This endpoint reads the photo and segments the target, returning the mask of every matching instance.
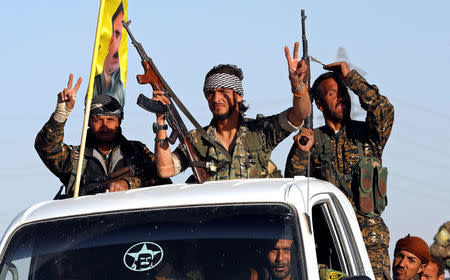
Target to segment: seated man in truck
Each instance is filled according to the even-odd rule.
[[[407,236],[398,240],[396,244],[394,252],[393,269],[393,280],[409,280],[414,279],[423,272],[425,268],[430,261],[431,257],[429,248],[427,244],[424,240],[419,237],[407,235]]]
[[[201,160],[197,163],[209,166],[206,181],[248,178],[281,177],[281,172],[270,169],[270,154],[279,143],[302,125],[303,121],[311,112],[311,105],[308,96],[308,91],[303,79],[307,70],[306,62],[298,58],[298,42],[294,48],[294,58],[291,58],[288,47],[285,47],[285,53],[288,63],[289,77],[293,95],[293,105],[283,112],[269,117],[259,116],[255,119],[244,118],[247,108],[244,103],[243,97],[244,93],[242,85],[243,75],[241,69],[233,65],[217,65],[206,74],[203,91],[213,117],[210,123],[205,129],[212,142],[207,141],[197,129],[189,132],[191,145]],[[189,167],[189,161],[185,151],[179,148],[172,154],[167,141],[165,114],[157,114],[157,127],[155,148],[156,162],[159,175],[164,178],[172,177]],[[154,91],[153,100],[166,104],[170,102],[162,91]]]
[[[123,118],[123,109],[119,102],[109,95],[100,95],[93,98],[90,109],[89,127],[83,164],[83,172],[80,189],[82,194],[85,186],[116,171],[128,166],[135,172],[129,176],[110,182],[105,187],[112,192],[159,184],[170,183],[170,180],[158,178],[156,171],[153,154],[141,143],[137,141],[129,141],[122,135],[120,125]],[[74,107],[76,95],[81,83],[81,77],[72,89],[73,74],[70,74],[68,87],[58,94],[57,106],[51,117],[38,134],[35,141],[35,147],[40,157],[47,167],[59,178],[66,188],[66,194],[73,194],[74,185],[79,155],[80,146],[73,146],[63,143],[65,122]]]
[[[266,261],[265,269],[258,271],[251,268],[251,279],[276,280],[294,280],[300,278],[295,276],[297,272],[293,267],[294,251],[293,246],[294,242],[290,237],[284,237],[288,239],[280,239],[270,242],[271,246],[269,246],[264,250]],[[346,274],[338,271],[329,269],[326,265],[319,265],[319,276],[320,280],[335,280],[346,276]]]

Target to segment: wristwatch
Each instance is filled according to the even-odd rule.
[[[155,121],[153,124],[153,131],[155,134],[160,130],[166,130],[168,129],[168,125],[166,124],[162,125],[158,125]]]
[[[156,143],[160,143],[161,144],[165,142],[166,141],[168,141],[168,138],[167,137],[163,139],[158,139],[156,136],[155,139],[154,139]]]

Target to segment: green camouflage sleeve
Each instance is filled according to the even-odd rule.
[[[374,85],[370,85],[357,71],[353,70],[346,76],[344,83],[358,96],[362,108],[367,111],[366,123],[368,124],[369,130],[369,138],[372,143],[371,143],[378,151],[378,157],[381,157],[382,152],[391,132],[394,118],[394,108],[393,106],[386,97],[380,94],[378,88]]]
[[[308,153],[298,148],[296,143],[294,142],[291,148],[286,161],[285,172],[284,177],[289,177],[291,178],[295,176],[307,176],[308,157]],[[311,149],[311,156],[315,151],[314,145]],[[311,160],[310,164],[312,165],[313,163]],[[311,158],[315,158],[312,155]],[[313,168],[310,169],[313,170]]]
[[[59,123],[51,116],[48,122],[43,127],[38,134],[35,140],[35,148],[39,156],[50,171],[60,179],[62,183],[67,184],[71,174],[73,157],[75,153],[73,147],[63,143],[64,133],[64,127],[65,123]]]
[[[256,131],[260,133],[262,137],[263,143],[267,148],[268,150],[272,151],[276,146],[293,132],[300,128],[292,125],[288,120],[288,115],[289,109],[275,115],[265,117],[259,113],[256,119],[248,122],[248,126],[251,133]]]

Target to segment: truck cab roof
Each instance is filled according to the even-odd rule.
[[[46,278],[52,273],[56,274],[67,267],[55,269],[48,261],[64,263],[72,256],[80,265],[87,266],[81,261],[92,257],[105,259],[105,263],[89,268],[96,271],[102,268],[115,277],[126,278],[145,266],[145,274],[160,273],[168,266],[181,261],[183,257],[175,258],[181,251],[205,256],[199,269],[211,279],[218,277],[217,272],[222,270],[221,276],[228,272],[235,276],[252,271],[263,266],[262,256],[268,240],[290,239],[294,240],[297,276],[318,279],[317,267],[321,263],[350,275],[365,275],[373,279],[373,275],[352,205],[341,191],[331,184],[321,180],[299,176],[294,178],[272,179],[252,179],[206,182],[202,184],[176,184],[157,186],[113,193],[99,194],[61,200],[41,202],[25,210],[14,219],[3,236],[0,246],[3,269],[0,273],[24,274],[18,267],[26,258],[25,273],[34,273],[35,279]],[[143,258],[143,251],[153,253]],[[159,260],[156,264],[157,252],[161,252]],[[108,263],[115,262],[114,271]],[[162,251],[167,256],[163,262]],[[77,273],[76,277],[88,277]],[[120,256],[124,261],[117,261]],[[107,274],[102,272],[100,278]]]

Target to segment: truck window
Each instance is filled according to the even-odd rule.
[[[48,280],[57,279],[204,279],[249,279],[256,276],[261,277],[268,273],[267,262],[268,253],[280,239],[293,239],[291,250],[292,274],[295,279],[303,278],[305,269],[297,231],[297,217],[293,210],[284,204],[274,205],[250,205],[207,207],[197,207],[155,210],[144,210],[67,218],[24,225],[15,232],[8,244],[0,266],[0,275],[7,275],[6,279]]]
[[[316,248],[317,260],[318,264],[325,264],[328,268],[348,273],[346,268],[339,238],[337,238],[334,222],[330,215],[328,207],[326,203],[321,203],[313,206],[312,211],[313,228]]]

